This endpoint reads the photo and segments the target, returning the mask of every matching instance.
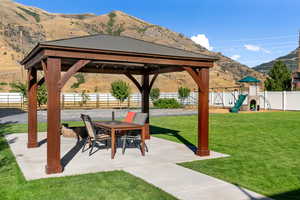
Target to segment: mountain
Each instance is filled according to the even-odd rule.
[[[114,11],[110,13],[101,15],[89,14],[66,14],[50,13],[41,9],[24,5],[8,0],[0,0],[0,78],[1,82],[11,82],[21,80],[26,80],[26,75],[19,63],[26,53],[32,49],[38,42],[42,41],[94,34],[104,34],[123,35],[143,40],[196,52],[204,54],[216,56],[220,59],[210,73],[210,81],[211,87],[224,86],[232,86],[236,84],[236,81],[247,75],[255,76],[259,79],[264,79],[264,75],[219,53],[211,52],[205,48],[195,43],[190,39],[181,34],[172,31],[167,28],[149,23],[120,11]],[[158,87],[163,91],[176,91],[181,85],[196,89],[196,86],[188,74],[184,72],[160,75],[153,87]],[[125,76],[119,75],[87,74],[85,76],[86,82],[79,88],[93,91],[96,87],[103,92],[107,92],[110,88],[110,84],[113,80],[120,79],[128,81]],[[71,91],[70,86],[76,79],[72,78],[63,90],[66,91]],[[8,90],[8,87],[0,86],[4,90]]]
[[[298,65],[297,62],[298,58],[297,53],[298,49],[295,49],[295,50],[284,56],[277,58],[276,59],[266,63],[264,63],[253,68],[254,69],[260,72],[265,73],[266,73],[272,68],[276,61],[280,60],[280,61],[284,62],[291,71],[295,71],[296,70]]]

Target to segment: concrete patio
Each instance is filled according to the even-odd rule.
[[[153,137],[149,140],[145,141],[150,151],[143,157],[141,154],[140,150],[136,148],[126,148],[126,152],[123,156],[119,147],[114,160],[111,159],[111,151],[104,148],[89,156],[88,150],[82,153],[81,149],[83,145],[83,141],[78,141],[74,138],[61,137],[61,162],[64,167],[64,173],[48,175],[45,173],[46,157],[46,141],[44,140],[46,137],[46,133],[39,133],[38,135],[41,146],[38,148],[27,149],[27,136],[26,132],[21,134],[9,134],[6,138],[26,179],[29,180],[52,177],[71,175],[82,174],[96,172],[118,170],[122,170],[129,167],[138,166],[147,166],[165,163],[177,163],[198,160],[217,158],[228,156],[213,151],[209,157],[201,157],[194,155],[192,151],[185,145]]]
[[[45,143],[46,133],[38,133],[40,144],[40,148],[27,149],[26,145],[27,141],[27,134],[25,133],[7,135],[6,138],[16,159],[18,164],[26,179],[29,180],[44,178],[65,176],[116,170],[123,170],[148,182],[175,196],[179,199],[194,200],[204,199],[207,200],[224,199],[233,200],[265,200],[269,199],[259,194],[192,170],[180,166],[175,163],[191,161],[226,157],[229,156],[212,151],[210,156],[206,157],[195,156],[190,148],[182,144],[177,143],[154,137],[147,141],[147,145],[150,151],[143,157],[138,148],[127,148],[124,156],[119,148],[114,160],[110,159],[110,151],[104,148],[89,156],[88,150],[82,153],[81,150],[83,143],[74,138],[61,137],[61,147],[62,157],[61,161],[64,167],[63,173],[46,175],[45,171],[46,159],[46,145]]]

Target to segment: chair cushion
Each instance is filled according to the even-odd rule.
[[[134,121],[133,120],[136,114],[135,112],[128,112],[127,115],[123,121],[126,122],[130,123]]]
[[[144,125],[146,122],[148,118],[148,114],[146,113],[136,113],[136,114],[133,120],[133,123],[141,125]]]

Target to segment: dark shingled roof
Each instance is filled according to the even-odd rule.
[[[79,48],[100,50],[104,50],[126,52],[148,54],[160,55],[167,56],[184,57],[209,59],[215,60],[218,58],[211,56],[203,55],[201,54],[183,50],[158,44],[153,43],[128,37],[124,36],[98,35],[88,35],[90,36],[85,36],[58,40],[42,42],[41,45],[47,45],[65,47]]]

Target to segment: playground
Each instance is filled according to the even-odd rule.
[[[222,107],[232,113],[237,113],[241,111],[245,112],[254,111],[261,111],[263,107],[265,111],[268,109],[265,97],[260,94],[261,81],[251,76],[247,76],[237,82],[238,86],[232,87],[226,87],[210,88],[211,91],[210,96],[210,101],[211,101],[210,105],[215,105],[219,107]],[[229,104],[227,107],[225,104],[225,100],[226,96],[227,94],[227,98],[229,97]],[[263,106],[261,106],[262,102],[264,102]]]

